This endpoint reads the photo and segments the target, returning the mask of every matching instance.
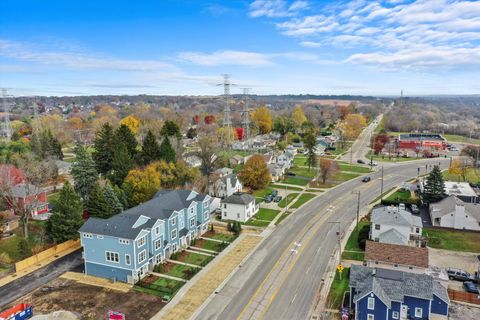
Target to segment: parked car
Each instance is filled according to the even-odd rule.
[[[399,203],[399,205],[398,206],[400,210],[406,210],[406,207],[404,203]]]
[[[472,275],[466,271],[459,269],[451,268],[447,268],[446,270],[450,280],[465,281],[473,281],[474,279]]]
[[[371,178],[368,176],[367,176],[363,178],[362,181],[363,182],[365,183],[371,181]]]
[[[379,164],[376,162],[369,162],[368,166],[369,165],[372,166],[376,166]]]
[[[275,197],[278,195],[278,191],[277,190],[273,190],[271,193],[272,196]]]
[[[480,294],[480,292],[479,288],[474,282],[470,281],[467,281],[463,283],[463,285],[466,291],[470,293]]]
[[[286,175],[289,176],[296,176],[296,173],[292,172],[287,172]]]
[[[267,204],[268,203],[272,202],[273,198],[273,197],[272,195],[268,195],[266,196],[265,196],[264,200]]]
[[[365,161],[361,159],[359,159],[358,158],[357,163],[361,164],[365,164]]]
[[[281,201],[282,200],[282,196],[277,196],[272,200],[277,203]]]
[[[417,205],[416,204],[412,204],[411,207],[411,209],[412,213],[417,214],[420,212],[420,211]]]

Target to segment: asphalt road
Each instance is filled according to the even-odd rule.
[[[50,281],[56,278],[63,273],[67,271],[72,271],[83,272],[83,262],[81,253],[81,249],[80,249],[70,254],[65,256],[46,266],[16,280],[4,286],[0,287],[0,308],[4,307],[21,297],[26,295],[43,286]]]
[[[383,118],[383,113],[382,115],[377,116],[375,120],[371,122],[369,126],[364,129],[356,141],[352,145],[350,149],[341,159],[346,162],[356,163],[357,160],[362,160],[369,164],[370,160],[365,157],[369,147],[371,138],[377,126]]]

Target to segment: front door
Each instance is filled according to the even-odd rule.
[[[401,320],[407,319],[408,310],[408,306],[406,305],[401,305],[400,315],[400,319],[403,319]]]

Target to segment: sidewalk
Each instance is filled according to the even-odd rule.
[[[243,260],[257,245],[262,239],[262,237],[247,234],[243,234],[227,248],[225,254],[221,254],[217,257],[218,261],[214,260],[208,265],[198,274],[199,278],[190,280],[194,283],[189,288],[187,283],[184,287],[185,291],[180,290],[168,305],[153,317],[152,320],[174,320],[189,319],[194,313],[215,290],[224,282]]]
[[[56,255],[43,260],[40,262],[32,266],[26,268],[18,272],[13,273],[6,276],[0,279],[0,287],[1,287],[20,278],[29,274],[39,269],[44,267],[60,258],[65,256],[77,250],[79,250],[82,248],[77,248],[73,247],[66,250]]]

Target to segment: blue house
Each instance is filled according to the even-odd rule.
[[[370,268],[363,266],[352,265],[350,273],[350,289],[351,305],[355,312],[355,319],[362,320],[367,320],[440,319],[447,319],[448,315],[449,300],[448,296],[447,289],[443,286],[431,276],[424,274],[418,274],[393,270],[374,268]]]
[[[131,283],[135,283],[146,275],[156,265],[161,263],[173,253],[188,246],[191,240],[198,237],[208,230],[208,224],[210,220],[210,195],[201,195],[191,190],[161,190],[150,200],[107,219],[91,218],[79,229],[84,256],[85,274]]]

